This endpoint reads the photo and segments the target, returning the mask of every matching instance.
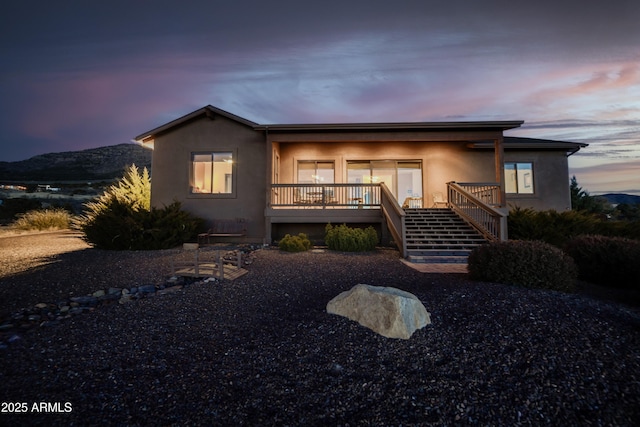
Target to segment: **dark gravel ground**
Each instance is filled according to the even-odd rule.
[[[289,254],[269,249],[254,252],[248,274],[232,282],[192,284],[177,292],[145,298],[128,304],[103,306],[52,326],[30,329],[0,352],[0,399],[3,411],[17,407],[8,403],[27,403],[28,413],[0,413],[0,425],[286,425],[290,426],[471,425],[555,425],[640,426],[640,310],[635,306],[604,299],[604,290],[565,294],[469,281],[465,274],[422,274],[399,262],[397,251],[383,250],[368,254],[305,253]],[[75,236],[65,233],[0,239],[0,310],[8,312],[30,304],[53,302],[62,296],[81,295],[111,286],[120,287],[162,282],[177,251],[139,252],[109,252],[90,249]],[[410,340],[386,339],[351,321],[324,312],[328,300],[358,283],[397,287],[417,295],[431,314],[432,324],[416,332]],[[59,403],[63,413],[34,413],[33,403]]]

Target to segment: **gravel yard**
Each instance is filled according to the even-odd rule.
[[[290,254],[264,248],[253,253],[249,273],[233,281],[195,283],[165,295],[150,296],[130,303],[105,305],[54,324],[17,332],[0,352],[0,425],[261,425],[295,426],[466,425],[640,425],[640,309],[604,298],[606,292],[566,294],[469,281],[466,274],[431,274],[418,272],[400,262],[396,251],[383,249],[367,254],[311,253]],[[114,252],[91,249],[75,235],[69,232],[0,237],[0,312],[3,318],[25,307],[91,293],[99,289],[163,283],[177,250],[146,252]],[[359,283],[396,287],[415,294],[431,314],[432,323],[407,340],[386,339],[347,319],[324,312],[328,300]],[[26,413],[9,413],[24,408]]]

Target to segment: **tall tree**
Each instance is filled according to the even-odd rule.
[[[583,211],[589,213],[601,213],[610,212],[612,209],[608,201],[604,198],[591,196],[587,191],[582,189],[578,184],[575,174],[571,179],[570,183],[571,203],[572,209],[578,211]]]

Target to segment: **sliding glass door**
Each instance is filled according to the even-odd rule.
[[[347,183],[379,183],[384,182],[389,189],[400,203],[408,197],[422,197],[422,165],[420,161],[378,160],[372,160],[370,161],[347,161]]]

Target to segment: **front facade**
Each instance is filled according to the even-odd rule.
[[[403,208],[427,208],[440,205],[452,207],[466,205],[468,201],[455,203],[459,191],[474,199],[485,209],[504,216],[510,206],[563,210],[570,208],[569,182],[567,156],[585,145],[581,144],[504,137],[502,132],[522,125],[520,121],[488,122],[321,124],[313,125],[259,125],[211,106],[207,106],[192,113],[137,137],[138,142],[153,148],[152,175],[152,206],[163,206],[178,199],[186,210],[207,220],[241,218],[247,220],[248,227],[244,242],[269,243],[287,233],[309,232],[313,235],[327,223],[373,224],[380,230],[383,239],[398,241],[398,227],[392,226],[403,213]]]

